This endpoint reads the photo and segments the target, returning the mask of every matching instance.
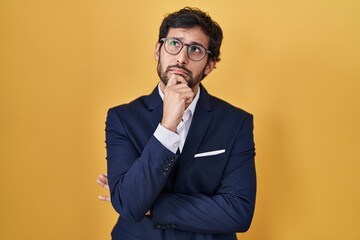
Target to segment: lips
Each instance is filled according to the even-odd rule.
[[[177,69],[171,69],[170,71],[175,74],[183,75],[187,75],[187,72],[183,71],[185,70]]]
[[[168,71],[169,71],[175,74],[182,75],[184,76],[185,75],[191,76],[191,72],[190,74],[189,70],[181,69],[183,68],[174,67],[170,67]]]

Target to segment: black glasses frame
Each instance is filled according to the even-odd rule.
[[[184,43],[178,39],[176,38],[161,38],[160,41],[161,42],[164,44],[164,48],[167,53],[171,55],[176,55],[180,53],[184,46],[188,47],[187,48],[187,55],[191,60],[196,61],[201,61],[206,55],[206,53],[211,54],[212,54],[211,51],[210,51],[201,45],[197,44],[188,44]],[[169,39],[173,39],[181,43],[181,47],[179,48],[178,52],[174,53],[169,52],[166,47],[166,44],[165,44]],[[190,58],[189,48],[190,50],[192,46],[195,46],[204,49],[205,54],[199,59],[193,59],[191,56]]]

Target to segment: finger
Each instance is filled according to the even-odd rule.
[[[109,186],[107,182],[102,181],[101,179],[98,179],[96,180],[97,184],[106,189],[109,190]]]
[[[193,89],[189,88],[187,84],[179,84],[172,86],[167,90],[173,93],[173,96],[177,96],[177,98],[181,99],[185,102],[188,103],[192,102],[193,99],[195,95],[192,90]]]
[[[180,86],[175,90],[180,94],[182,95],[180,96],[186,99],[193,99],[195,95],[193,91],[186,85],[185,87],[184,84],[179,84],[183,86],[180,87]]]
[[[100,200],[110,202],[111,200],[110,196],[107,196],[101,195],[97,197],[100,199]]]
[[[175,78],[177,82],[176,83],[177,85],[181,84],[185,84],[187,87],[187,83],[186,80],[184,76],[178,74],[174,74]]]
[[[174,74],[172,74],[169,79],[168,84],[167,82],[167,87],[169,87],[175,85],[179,83],[183,83],[184,82],[186,83],[185,79],[180,75]]]
[[[100,178],[103,179],[107,181],[108,179],[107,175],[105,174],[100,174]]]
[[[109,190],[109,186],[107,182],[102,181],[101,179],[97,179],[97,181],[96,181],[99,185],[108,190]]]
[[[177,79],[176,81],[175,75],[171,75],[166,86],[167,87],[173,86],[177,84]]]
[[[190,98],[185,98],[185,103],[191,103],[193,101],[193,97],[188,97]]]
[[[171,89],[175,90],[180,93],[184,93],[189,92],[189,93],[193,92],[191,88],[188,86],[186,82],[185,83],[181,82],[180,82],[176,85],[171,87]]]
[[[101,185],[105,185],[106,183],[107,182],[102,179],[96,179],[96,182]]]
[[[106,175],[100,175],[100,178],[99,178],[103,183],[108,184],[108,179]]]

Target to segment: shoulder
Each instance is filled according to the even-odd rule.
[[[221,99],[216,97],[209,94],[209,98],[213,113],[217,115],[219,115],[223,117],[242,118],[240,119],[253,118],[252,114],[243,109],[233,105]]]
[[[150,99],[154,97],[154,96],[149,95],[145,95],[137,98],[128,103],[123,104],[112,107],[108,110],[108,115],[116,115],[120,116],[122,115],[127,116],[138,113],[141,113],[145,111],[148,111]]]
[[[161,98],[158,92],[158,88],[156,86],[149,95],[143,95],[128,103],[119,105],[114,107],[110,108],[108,112],[113,112],[119,114],[129,114],[146,111],[151,111],[155,108],[159,106],[162,102]]]
[[[137,126],[139,121],[143,121],[143,119],[149,119],[145,116],[147,116],[149,112],[147,106],[146,108],[145,100],[147,96],[142,96],[128,103],[112,107],[107,111],[106,122],[106,130],[114,129],[119,130],[123,129],[127,129],[132,126]]]
[[[213,113],[214,115],[224,119],[225,118],[235,118],[237,119],[242,118],[240,119],[252,118],[252,114],[243,109],[233,105],[224,100],[214,96],[211,94],[207,92],[206,88],[202,85],[200,85],[201,89],[201,90],[200,94],[204,94],[202,96],[201,105],[203,106]]]
[[[133,109],[135,109],[145,107],[144,102],[144,98],[146,98],[146,96],[142,96],[136,99],[131,101],[132,102],[122,104],[109,108],[109,112],[116,112],[118,113],[130,111]]]

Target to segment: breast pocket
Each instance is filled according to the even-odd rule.
[[[202,193],[207,195],[211,195],[216,192],[220,185],[223,173],[227,160],[226,154],[220,154],[216,155],[197,157],[193,159],[191,166],[185,180],[185,184],[190,191],[196,193]]]

